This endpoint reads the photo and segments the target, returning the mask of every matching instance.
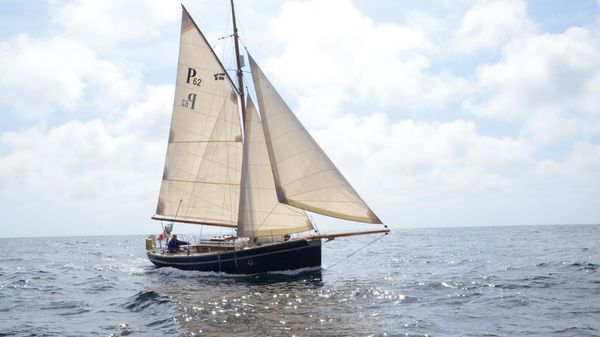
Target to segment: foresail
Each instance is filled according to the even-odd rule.
[[[270,157],[277,195],[280,202],[306,210],[338,218],[369,223],[381,223],[377,216],[372,212],[302,125],[277,92],[253,59],[249,56],[253,79],[261,113],[268,151]]]
[[[244,153],[243,158],[240,203],[237,236],[252,237],[279,235],[301,232],[313,229],[312,224],[303,210],[280,203],[277,198],[274,181],[262,126],[253,103],[250,98],[246,107]]]
[[[179,57],[175,94],[167,153],[159,198],[155,218],[173,219],[188,222],[235,226],[237,222],[239,199],[239,185],[241,173],[242,142],[237,96],[233,85],[222,65],[198,28],[184,8],[182,18]]]

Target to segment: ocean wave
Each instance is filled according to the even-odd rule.
[[[600,265],[590,262],[586,261],[573,261],[575,262],[567,261],[560,261],[554,260],[556,261],[549,261],[537,263],[535,266],[541,268],[562,268],[573,269],[583,271],[596,271]]]
[[[87,303],[82,301],[66,300],[60,301],[53,301],[44,306],[39,307],[41,310],[50,311],[57,315],[64,316],[68,316],[81,314],[92,311],[88,308],[91,306]]]
[[[154,291],[141,291],[131,297],[124,303],[121,305],[126,309],[135,312],[139,312],[143,311],[147,308],[154,305],[159,305],[172,302],[168,296],[162,295]]]
[[[577,268],[578,270],[589,271],[596,271],[600,265],[592,263],[588,262],[574,262],[569,266]]]
[[[264,274],[271,275],[277,275],[294,276],[306,274],[314,274],[319,272],[323,269],[327,269],[326,268],[318,267],[305,267],[307,268],[302,268],[293,270],[273,271],[271,271]]]

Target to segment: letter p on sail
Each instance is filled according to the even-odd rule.
[[[194,109],[195,104],[197,96],[197,94],[190,93],[188,96],[188,100],[190,101],[191,105],[190,109]]]
[[[190,79],[194,78],[195,77],[197,73],[195,69],[193,68],[188,68],[187,78],[186,83],[190,84]]]

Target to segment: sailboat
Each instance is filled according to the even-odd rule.
[[[236,235],[220,236],[173,251],[156,244],[156,238],[146,240],[147,258],[158,267],[172,267],[180,269],[245,274],[250,274],[321,266],[321,241],[343,236],[374,234],[388,234],[389,230],[356,192],[286,104],[251,55],[247,53],[259,110],[250,97],[246,98],[234,6],[231,0],[233,31],[237,70],[237,87],[199,28],[183,5],[176,87],[166,157],[156,212],[152,220],[234,228]],[[324,234],[317,231],[306,211],[346,220],[382,225],[383,229],[366,231]]]

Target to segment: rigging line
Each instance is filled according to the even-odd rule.
[[[243,41],[244,40],[240,37],[242,36],[238,36],[238,39],[241,44],[242,44],[247,56],[249,55],[249,52],[247,47]],[[252,81],[252,85],[253,87],[253,83],[252,76],[248,77],[248,81]],[[250,71],[242,71],[245,73],[252,75],[252,72]],[[250,82],[246,83],[246,78],[244,78],[244,81],[247,85],[251,83]],[[249,63],[249,59],[247,60],[248,64],[245,66],[250,67]],[[258,99],[257,102],[258,104]]]
[[[273,212],[277,206],[279,204],[275,204],[265,217],[261,223],[256,227],[255,226],[255,231],[256,231],[262,227],[267,219]]]
[[[177,219],[178,213],[180,209],[180,207],[182,203],[182,198],[181,198],[179,203],[175,214],[174,219]],[[162,219],[161,221],[161,227],[162,225]],[[164,232],[164,228],[163,226],[163,230]],[[169,234],[170,236],[170,233]]]
[[[177,218],[178,213],[180,209],[180,207],[182,203],[182,198],[181,198],[179,203],[178,206],[177,210],[176,211],[175,218]]]
[[[307,216],[311,222],[313,226],[316,233],[320,233],[320,231],[316,223],[316,222],[312,216],[309,212],[303,210],[303,211]]]
[[[381,239],[387,235],[387,233],[386,233],[381,236],[369,242],[365,245],[361,247],[355,251],[339,259],[332,264],[328,266],[325,267],[325,269],[330,269],[339,263],[350,257],[354,255],[365,248],[372,244],[373,244]]]
[[[221,40],[233,37],[234,35],[235,34],[232,34],[224,36],[218,38],[218,40]]]
[[[238,38],[241,44],[243,45],[244,49],[244,51],[245,49],[247,54],[248,52],[247,44],[246,46],[245,43],[244,43],[242,38],[241,37],[240,35]]]

